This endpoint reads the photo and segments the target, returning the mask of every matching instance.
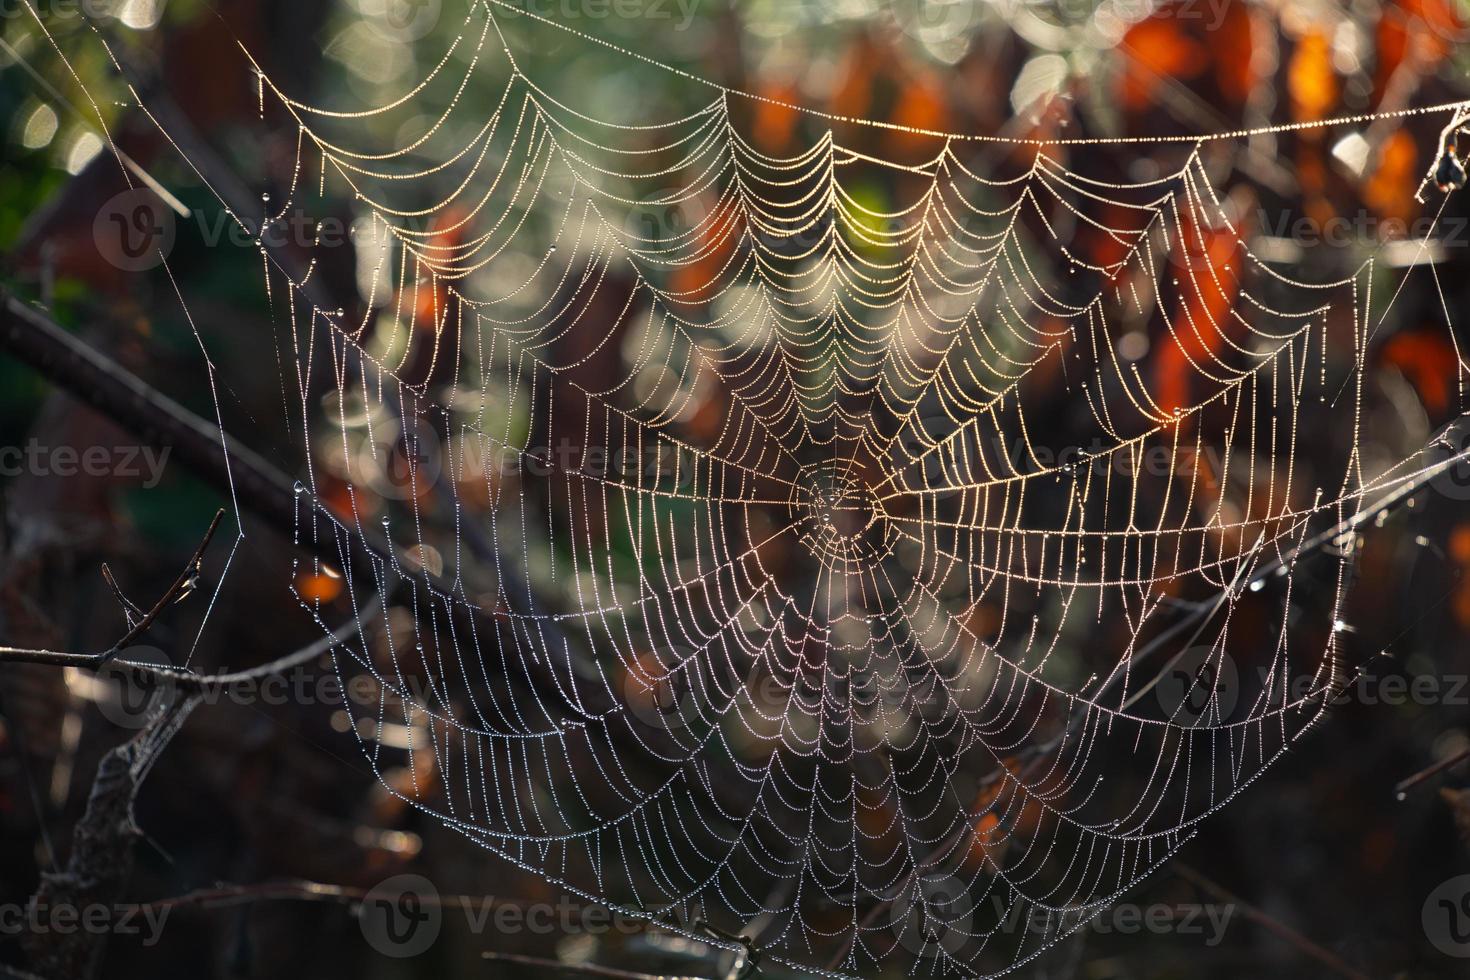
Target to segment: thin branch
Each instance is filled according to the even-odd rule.
[[[30,902],[33,906],[83,908],[111,905],[124,890],[134,864],[134,844],[143,836],[134,819],[134,803],[139,789],[159,757],[199,701],[188,696],[171,699],[131,740],[107,752],[99,763],[84,814],[74,827],[72,852],[65,869],[45,872]],[[52,934],[46,930],[25,933],[18,940],[34,972],[49,978],[85,978],[96,974],[108,936],[90,928]]]
[[[502,962],[543,968],[568,973],[619,980],[705,980],[691,975],[652,975],[626,971],[584,963],[569,963],[518,954],[486,951],[481,954],[483,960],[495,962]]]
[[[123,637],[110,648],[97,655],[98,667],[105,665],[109,660],[128,647],[149,628],[158,615],[171,604],[185,596],[197,580],[202,559],[220,524],[225,512],[221,508],[215,514],[203,537],[178,577],[144,616],[125,633]]]
[[[344,904],[360,902],[370,894],[369,889],[302,879],[290,879],[248,884],[222,884],[212,888],[199,889],[174,897],[146,903],[142,908],[148,910],[173,909],[191,907],[213,909],[270,901],[318,902]],[[536,903],[529,899],[509,898],[487,895],[434,895],[418,896],[425,906],[441,908],[458,908],[473,907],[488,902],[499,905],[528,908]]]
[[[342,644],[354,633],[359,632],[363,616],[371,616],[381,600],[377,596],[333,632],[294,652],[264,664],[236,672],[201,675],[188,670],[132,661],[114,659],[147,630],[164,609],[188,594],[197,578],[202,559],[225,514],[221,508],[215,515],[203,537],[178,577],[147,613],[107,650],[97,654],[86,654],[0,646],[0,663],[27,663],[58,667],[72,667],[96,673],[111,664],[138,677],[167,684],[187,694],[198,694],[230,688],[282,673],[316,658]],[[103,574],[117,594],[122,596],[108,571]]]
[[[264,664],[234,672],[211,674],[199,674],[186,670],[118,658],[99,662],[98,655],[6,647],[0,647],[0,663],[29,663],[57,667],[72,667],[95,672],[105,667],[125,672],[134,677],[173,686],[188,694],[205,694],[251,684],[263,678],[278,675],[309,662],[341,645],[358,630],[361,620],[375,614],[381,602],[380,595],[363,606],[362,610],[331,633],[296,651]]]
[[[1368,975],[1348,964],[1335,954],[1309,939],[1294,929],[1238,896],[1186,864],[1176,861],[1171,868],[1181,878],[1220,901],[1238,907],[1247,918],[1266,929],[1304,954],[1314,959],[1341,975],[1356,980],[1368,980]]]
[[[1395,788],[1396,797],[1401,800],[1405,798],[1408,792],[1430,779],[1470,758],[1470,747],[1443,759],[1414,775],[1400,782]]]
[[[215,515],[180,575],[159,598],[150,610],[134,622],[128,608],[132,604],[125,599],[108,569],[103,565],[103,575],[117,597],[125,603],[124,612],[129,627],[119,640],[102,652],[90,655],[8,647],[0,647],[0,662],[25,662],[61,666],[83,667],[94,671],[99,670],[120,653],[127,649],[148,630],[163,610],[189,593],[197,579],[203,556],[214,536],[224,515],[222,508]]]
[[[111,590],[116,600],[122,608],[126,621],[130,627],[143,617],[144,611],[130,600],[124,593],[112,574],[110,568],[106,562],[102,562],[100,566],[102,577]]]
[[[177,461],[247,510],[257,514],[290,538],[296,522],[296,504],[292,482],[262,456],[221,432],[219,428],[162,393],[60,325],[45,312],[0,289],[0,347],[77,399],[87,404],[148,445],[168,448]]]

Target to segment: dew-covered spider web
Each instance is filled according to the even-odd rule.
[[[1367,258],[1348,269],[1261,253],[1261,200],[1232,164],[1263,131],[1149,143],[1163,170],[1144,179],[1094,160],[1094,140],[989,138],[888,126],[887,156],[855,137],[885,125],[813,113],[712,85],[696,111],[662,113],[656,99],[606,119],[597,98],[521,72],[500,21],[529,16],[474,2],[452,44],[401,97],[381,106],[309,105],[258,74],[260,111],[296,132],[294,180],[256,213],[233,216],[253,234],[294,214],[353,213],[361,300],[330,304],[262,247],[287,428],[303,459],[296,497],[300,576],[330,568],[344,580],[359,629],[334,655],[344,671],[376,676],[379,694],[352,726],[375,770],[409,767],[388,789],[495,854],[576,893],[694,936],[702,919],[770,961],[843,976],[908,962],[917,975],[991,975],[1015,969],[1070,934],[1167,859],[1315,723],[1355,670],[1340,650],[1360,516],[1430,464],[1364,453],[1365,368],[1384,315],[1409,275],[1436,289],[1434,263]],[[796,154],[763,150],[750,123],[772,113],[810,137]],[[496,80],[491,115],[471,106],[488,78]],[[1458,107],[1437,107],[1433,127],[1460,121]]]

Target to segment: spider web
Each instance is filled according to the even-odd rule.
[[[1421,472],[1424,462],[1364,459],[1365,358],[1386,309],[1373,311],[1374,258],[1340,277],[1282,265],[1253,252],[1254,217],[1228,162],[1251,132],[1178,140],[1167,174],[1131,182],[1090,161],[1087,140],[1005,140],[887,126],[908,154],[892,160],[843,144],[845,132],[885,125],[803,112],[817,133],[795,156],[769,155],[747,133],[750,108],[796,109],[719,87],[697,111],[661,119],[601,120],[520,71],[491,5],[476,3],[439,63],[396,101],[370,109],[308,105],[257,72],[261,111],[289,119],[298,137],[290,192],[238,221],[254,234],[298,212],[327,215],[347,195],[356,216],[362,315],[326,307],[261,249],[281,365],[285,424],[307,461],[297,491],[298,540],[320,556],[291,571],[298,599],[324,618],[302,575],[342,575],[359,634],[333,653],[342,672],[374,676],[376,704],[349,703],[363,752],[391,792],[492,852],[571,891],[692,936],[701,918],[775,961],[840,976],[905,962],[930,975],[987,975],[1014,970],[1082,926],[1165,860],[1312,726],[1352,675],[1339,648],[1356,535],[1298,562],[1298,550]],[[460,96],[490,72],[504,80],[488,119]],[[896,186],[899,200],[874,204],[874,174]],[[398,131],[392,149],[363,133]]]

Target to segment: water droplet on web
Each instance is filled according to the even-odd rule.
[[[307,488],[305,484],[299,480],[294,483],[293,488],[295,495],[299,497],[304,496],[307,492]]]
[[[261,201],[267,203],[271,200],[271,196],[268,192],[264,192],[261,196]]]

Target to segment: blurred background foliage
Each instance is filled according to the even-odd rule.
[[[123,273],[97,252],[92,226],[100,207],[123,188],[98,126],[199,217],[179,223],[172,267],[212,360],[234,365],[220,394],[226,429],[292,475],[304,469],[280,430],[278,374],[259,338],[271,332],[253,242],[207,241],[223,214],[184,157],[211,146],[254,194],[281,192],[291,181],[295,130],[258,108],[255,78],[237,52],[242,43],[281,87],[323,105],[380,104],[426,73],[464,25],[456,0],[401,6],[401,0],[108,0],[39,6],[75,77],[15,1],[0,4],[0,244],[4,281],[144,379],[207,418],[214,414],[197,342],[166,277]],[[632,17],[596,0],[525,0],[530,10],[723,85],[848,116],[929,129],[1029,137],[1182,135],[1400,109],[1466,98],[1466,10],[1451,0],[1325,2],[998,0],[645,0]],[[1259,909],[1261,920],[1238,915],[1223,944],[1206,948],[1198,936],[1085,934],[1028,975],[1062,977],[1300,977],[1328,969],[1260,920],[1284,922],[1366,976],[1456,977],[1464,968],[1429,945],[1419,919],[1425,895],[1470,863],[1456,820],[1470,826],[1470,774],[1462,766],[1395,800],[1398,781],[1470,746],[1465,702],[1348,705],[1187,847],[1180,859]],[[553,888],[494,862],[386,795],[360,759],[344,713],[325,705],[219,705],[202,710],[150,779],[138,816],[147,836],[133,900],[161,901],[216,884],[306,879],[362,888],[399,871],[423,872],[445,893],[556,901]],[[0,565],[0,631],[10,642],[59,649],[103,649],[123,627],[96,567],[107,560],[139,597],[162,591],[223,497],[181,465],[154,488],[122,476],[70,481],[30,473],[2,479],[6,523]],[[182,906],[160,947],[114,939],[102,976],[257,977],[544,976],[547,970],[481,961],[486,949],[638,970],[717,976],[719,956],[654,932],[629,936],[472,935],[454,927],[424,958],[400,963],[377,956],[363,940],[349,901],[248,897]],[[1379,254],[1379,289],[1393,290],[1407,265],[1402,244],[1425,214],[1413,195],[1435,155],[1436,116],[1252,138],[1224,167],[1223,190],[1245,185],[1272,226],[1250,228],[1254,245],[1328,278]],[[1470,518],[1461,501],[1429,492],[1368,537],[1352,599],[1355,653],[1378,675],[1464,677],[1470,670]],[[23,901],[79,816],[99,751],[120,738],[82,677],[11,667],[0,672],[0,901]],[[499,17],[524,72],[583,113],[624,122],[684,115],[709,103],[709,88],[505,11]],[[1459,410],[1457,364],[1436,296],[1406,294],[1372,356],[1375,413],[1364,429],[1385,455],[1406,454]],[[192,663],[223,668],[261,662],[315,635],[274,571],[290,563],[291,540],[267,525],[249,529],[231,572],[231,590]],[[0,444],[132,445],[134,437],[52,388],[0,349]],[[764,152],[781,155],[809,145],[826,124],[771,102],[741,104],[739,122]],[[1177,167],[1177,146],[1070,147],[1069,163],[1139,181]],[[104,37],[147,93],[188,121],[193,141],[181,156],[143,115],[98,41]],[[899,131],[837,125],[843,145],[898,161],[932,156],[933,145]],[[1470,236],[1462,230],[1435,254],[1452,312],[1470,301]],[[1196,882],[1166,871],[1138,889],[1138,904],[1214,901]],[[1303,216],[1318,224],[1349,216],[1354,240],[1315,250],[1286,232]],[[877,172],[853,191],[875,211],[899,206],[911,189]],[[183,605],[153,640],[162,648],[197,636],[203,603]],[[353,126],[358,146],[395,146],[409,127],[397,116]],[[506,79],[504,61],[488,63],[464,98],[491,109]],[[321,273],[342,294],[360,296],[350,255]],[[328,608],[342,596],[328,575],[295,581]],[[402,489],[391,472],[355,474],[382,489],[381,509]],[[425,94],[425,117],[454,93],[441,85]],[[1452,222],[1467,214],[1458,194],[1443,211]]]

